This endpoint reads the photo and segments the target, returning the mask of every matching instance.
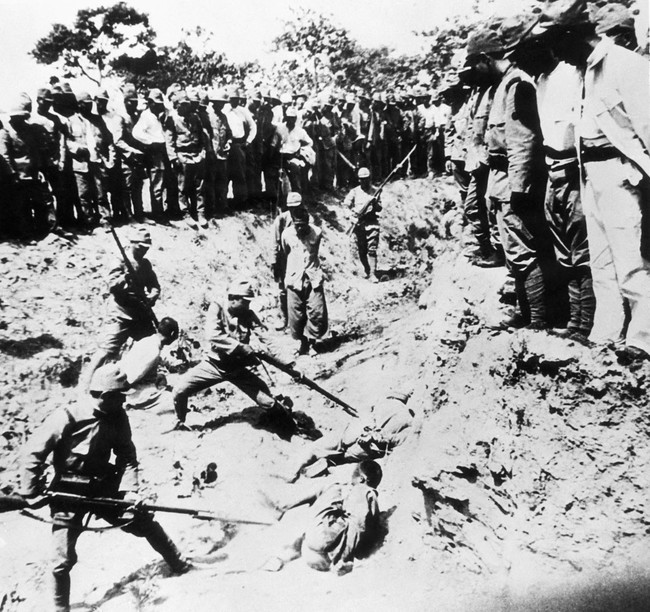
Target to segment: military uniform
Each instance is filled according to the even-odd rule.
[[[29,440],[23,463],[21,494],[29,498],[43,492],[42,477],[48,456],[52,456],[54,478],[49,488],[53,491],[89,496],[122,498],[127,492],[138,492],[138,462],[128,417],[123,408],[105,411],[89,402],[61,409],[51,414]],[[70,571],[77,562],[76,543],[84,528],[88,510],[72,508],[64,502],[51,504],[55,550],[53,574],[55,586],[54,599],[56,612],[69,612],[70,582]],[[131,519],[122,516],[121,512],[109,509],[92,512],[97,516],[133,535],[145,538],[175,571],[183,571],[188,568],[178,549],[151,514],[136,511]],[[110,463],[111,455],[115,456],[115,463]]]
[[[256,363],[249,342],[252,329],[260,325],[257,315],[249,309],[244,316],[235,317],[230,314],[227,305],[212,303],[208,309],[205,326],[206,347],[204,360],[181,376],[173,390],[174,407],[179,421],[184,423],[188,410],[188,398],[198,392],[223,382],[230,382],[265,409],[272,409],[277,404],[266,383],[248,368]]]
[[[365,271],[366,277],[376,273],[377,251],[379,240],[379,225],[378,214],[382,209],[380,202],[380,198],[376,198],[362,217],[358,217],[360,213],[370,200],[374,198],[374,190],[370,187],[370,192],[366,192],[361,186],[357,186],[349,192],[344,201],[344,205],[353,211],[357,224],[354,231],[359,258]]]

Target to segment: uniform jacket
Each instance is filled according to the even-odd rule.
[[[136,450],[132,440],[130,424],[126,412],[122,409],[109,416],[102,413],[91,405],[79,403],[71,408],[61,409],[50,415],[29,441],[24,455],[21,489],[22,495],[33,495],[41,492],[39,485],[48,457],[51,453],[56,478],[68,474],[100,478],[109,476],[115,471],[111,462],[112,453],[115,458],[115,466],[122,475],[120,491],[138,491],[138,464]]]
[[[590,98],[591,107],[595,109],[595,119],[598,126],[612,144],[626,157],[633,161],[646,175],[650,177],[650,113],[648,101],[650,97],[650,65],[647,59],[633,52],[616,45],[609,39],[603,38],[595,48],[588,60],[584,78],[584,99]]]
[[[487,87],[478,89],[472,94],[468,103],[470,105],[469,114],[469,121],[466,139],[467,154],[466,161],[466,170],[470,172],[476,170],[482,165],[488,166],[488,154],[487,145],[485,139],[488,123],[488,119],[491,108],[496,87]]]
[[[512,192],[529,193],[537,189],[540,181],[545,182],[544,163],[541,133],[537,111],[534,82],[524,71],[511,66],[504,75],[496,90],[488,119],[486,138],[491,168],[488,190],[488,195],[497,200],[508,201]],[[495,169],[493,160],[499,160],[499,167]]]
[[[18,131],[8,122],[0,131],[0,155],[2,166],[2,174],[7,174],[21,180],[32,180],[36,178],[41,166],[40,153],[41,153],[37,139],[36,129],[28,123],[23,124]]]
[[[197,163],[205,159],[206,151],[206,136],[200,119],[197,114],[191,113],[184,117],[180,116],[177,112],[170,112],[167,117],[164,124],[164,130],[167,154],[170,162],[179,161],[183,163]]]
[[[141,302],[136,291],[132,288],[126,266],[122,260],[116,260],[109,273],[108,280],[109,291],[113,296],[113,314],[119,318],[128,320],[149,319],[149,311]],[[155,300],[160,296],[160,286],[150,261],[145,257],[141,261],[131,260],[137,279],[139,287],[143,287],[148,298]]]
[[[208,359],[218,361],[222,365],[232,364],[244,357],[243,346],[249,344],[251,332],[253,328],[261,325],[260,321],[256,314],[251,310],[241,317],[234,317],[229,314],[227,306],[217,302],[213,302],[207,312],[205,326],[205,335],[208,347],[206,352]]]
[[[304,287],[304,282],[307,278],[313,287],[320,287],[323,283],[323,275],[320,267],[319,250],[322,234],[322,230],[310,224],[308,234],[302,238],[297,235],[295,225],[288,226],[282,234],[282,248],[286,258],[285,286],[300,292]]]

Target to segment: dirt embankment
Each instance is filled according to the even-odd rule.
[[[647,499],[649,468],[648,366],[632,372],[615,364],[611,357],[539,332],[491,333],[484,326],[503,312],[496,293],[505,279],[504,271],[474,269],[460,253],[458,211],[442,212],[455,192],[450,182],[418,180],[392,184],[384,197],[380,266],[391,280],[373,286],[357,275],[344,232],[349,215],[334,198],[318,204],[312,212],[324,230],[323,256],[332,326],[329,351],[299,363],[305,372],[364,412],[396,384],[414,387],[410,405],[421,419],[420,433],[384,460],[380,500],[387,532],[381,546],[345,577],[322,574],[293,563],[277,574],[254,571],[225,573],[229,561],[179,577],[170,577],[148,545],[118,531],[84,534],[78,547],[80,561],[73,571],[73,601],[77,610],[446,610],[554,610],[631,609],[647,595],[649,557]],[[33,428],[53,409],[75,399],[78,372],[92,350],[106,316],[105,270],[115,251],[108,235],[23,247],[0,245],[0,270],[12,290],[2,294],[0,339],[1,413],[0,482],[8,491],[15,482],[19,449]],[[133,411],[131,417],[146,490],[163,501],[207,507],[224,515],[269,519],[258,490],[281,495],[287,486],[274,478],[309,441],[298,437],[288,441],[250,425],[247,399],[225,385],[193,400],[192,432],[172,432],[172,412]],[[275,295],[268,268],[271,244],[269,215],[260,211],[222,220],[219,229],[198,234],[186,228],[151,227],[154,246],[150,255],[165,293],[157,314],[177,317],[191,342],[201,340],[204,307],[235,276],[252,275],[261,293],[254,306],[270,320],[275,315]],[[0,610],[43,610],[48,599],[47,527],[13,513],[0,519]],[[253,569],[269,536],[268,527],[196,522],[161,515],[160,520],[185,550],[196,555],[216,552],[246,560]],[[346,414],[279,374],[268,372],[276,390],[289,395],[322,432],[340,428],[350,420]],[[270,333],[268,340],[277,349],[288,353],[292,345],[285,335]],[[207,485],[200,476],[209,462],[217,463],[218,481]],[[181,367],[174,355],[167,355],[169,385]],[[616,608],[607,597],[630,605]]]

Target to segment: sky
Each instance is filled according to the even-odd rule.
[[[369,46],[387,45],[403,52],[416,51],[420,43],[412,31],[430,29],[456,11],[470,10],[471,0],[338,0],[188,0],[126,0],[136,10],[147,13],[160,44],[173,44],[180,39],[182,28],[192,29],[197,25],[215,33],[216,46],[234,61],[257,59],[270,49],[271,42],[282,30],[283,22],[291,17],[291,7],[311,8],[332,16],[362,44]],[[91,0],[0,0],[0,111],[6,108],[17,93],[24,90],[30,92],[48,81],[52,69],[37,64],[28,54],[37,40],[49,32],[54,22],[71,26],[78,10],[95,6],[110,6],[118,0],[95,1]]]
[[[281,33],[283,22],[291,17],[291,7],[310,8],[332,16],[362,44],[368,46],[386,45],[402,52],[416,52],[421,42],[412,32],[431,29],[453,14],[469,14],[473,0],[186,0],[126,0],[134,9],[148,14],[160,44],[173,44],[179,40],[182,28],[191,29],[198,25],[215,34],[216,47],[234,61],[258,59],[268,51],[274,37]],[[19,91],[33,93],[41,84],[46,84],[52,71],[45,66],[38,65],[28,54],[38,39],[46,35],[56,21],[71,26],[78,10],[95,6],[110,6],[118,0],[0,0],[0,111],[4,110]],[[523,0],[493,0],[493,8],[501,13],[514,12]],[[648,0],[641,0],[640,4],[647,10]]]

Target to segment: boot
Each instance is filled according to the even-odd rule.
[[[528,327],[531,329],[543,329],[547,326],[546,317],[545,292],[544,279],[540,268],[536,266],[527,275],[524,282],[524,287],[525,297],[527,301],[530,321]]]
[[[69,572],[64,573],[60,572],[54,572],[54,603],[56,612],[70,612],[70,607],[69,603],[70,595],[70,577]]]
[[[580,279],[580,300],[581,308],[579,328],[580,333],[588,337],[592,329],[596,304],[596,299],[593,290],[593,281],[590,272],[586,272]]]
[[[567,334],[581,330],[581,283],[579,278],[574,278],[569,281],[568,286],[569,305],[570,315],[566,330]]]
[[[160,524],[152,519],[150,527],[147,530],[146,538],[149,543],[163,558],[166,561],[172,572],[176,574],[181,574],[185,573],[193,568],[192,563],[186,559],[166,533]]]

